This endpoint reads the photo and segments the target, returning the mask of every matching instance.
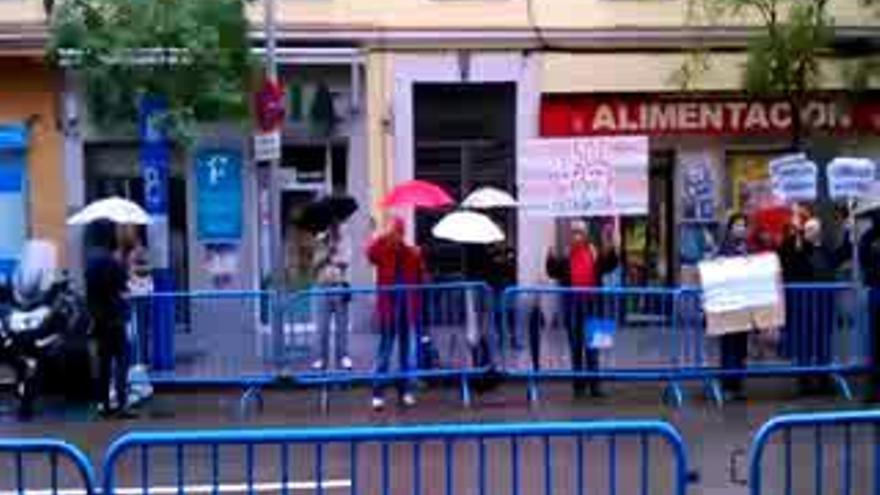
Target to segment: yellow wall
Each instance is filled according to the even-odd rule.
[[[528,0],[276,0],[278,7],[278,19],[280,23],[291,25],[325,26],[330,29],[343,27],[382,28],[529,28]],[[532,0],[534,19],[544,27],[577,28],[623,28],[637,26],[669,27],[683,25],[689,0]],[[37,25],[44,21],[43,0],[2,0],[0,4],[0,24],[14,25],[23,23]],[[830,0],[830,9],[838,25],[855,26],[877,26],[877,18],[869,15],[859,6],[860,0]],[[251,6],[254,23],[262,23],[262,0]]]
[[[662,92],[677,91],[681,89],[672,76],[687,58],[687,54],[637,54],[604,53],[594,54],[566,54],[553,53],[542,55],[541,74],[541,92]],[[693,89],[711,91],[738,91],[742,89],[742,68],[746,58],[745,54],[729,53],[718,53],[709,58],[709,70],[696,79]],[[843,70],[839,61],[827,60],[822,65],[823,72],[822,85],[824,89],[841,89],[846,87],[843,77]]]
[[[402,28],[512,28],[529,26],[528,0],[388,0],[376,1],[354,0],[308,0],[294,1],[278,0],[279,20],[284,23],[296,25]],[[533,19],[546,27],[585,28],[621,28],[637,26],[669,27],[683,25],[687,16],[688,0],[533,0]],[[830,9],[838,24],[855,26],[876,25],[877,19],[865,15],[857,0],[831,0]],[[254,11],[255,20],[261,19],[257,6]]]
[[[0,1],[0,24],[12,24],[29,23],[34,24],[43,22],[45,18],[42,0],[7,0],[5,1]]]
[[[31,187],[29,193],[30,202],[29,207],[31,235],[55,241],[63,258],[66,241],[66,229],[65,225],[66,207],[63,165],[63,139],[56,127],[58,88],[54,74],[38,59],[14,58],[0,58],[0,121],[13,122],[25,121],[32,116],[37,116],[32,129],[27,159],[29,183]]]

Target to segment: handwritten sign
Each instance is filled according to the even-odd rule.
[[[862,198],[870,194],[876,171],[876,164],[870,159],[846,157],[838,157],[830,162],[827,169],[829,195],[833,200]]]
[[[778,327],[784,324],[784,312],[781,279],[781,265],[775,253],[742,257],[728,257],[705,261],[699,263],[700,280],[703,291],[703,307],[707,321],[707,334],[715,335]]]
[[[644,137],[598,137],[593,138],[559,139],[536,139],[528,142],[523,160],[523,169],[519,186],[521,208],[533,215],[558,217],[636,215],[646,215],[648,210],[648,139]]]
[[[785,156],[769,161],[769,168],[773,193],[776,198],[784,202],[815,201],[817,193],[817,183],[818,169],[815,163],[807,159],[805,154],[800,153]]]

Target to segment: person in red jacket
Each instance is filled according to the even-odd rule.
[[[388,229],[373,239],[367,250],[368,260],[375,266],[377,284],[379,288],[377,308],[380,337],[376,370],[378,375],[388,374],[395,337],[397,337],[401,374],[410,371],[410,353],[411,347],[410,328],[415,328],[421,308],[418,291],[400,289],[394,287],[417,285],[424,282],[426,271],[421,251],[418,247],[407,245],[404,238],[405,224],[400,218],[393,218]],[[415,405],[415,397],[411,391],[411,380],[405,379],[396,381],[400,399],[403,405],[410,407]],[[373,410],[381,410],[385,405],[383,394],[384,383],[377,381],[374,385],[372,404]]]
[[[587,317],[603,317],[602,295],[590,291],[601,287],[602,277],[615,269],[618,265],[617,247],[619,243],[611,231],[606,229],[602,245],[598,245],[590,241],[585,222],[579,220],[571,222],[571,241],[566,253],[561,255],[549,251],[546,261],[546,270],[550,278],[557,280],[560,286],[574,289],[570,292],[563,294],[564,323],[568,332],[571,355],[572,370],[577,373],[584,371],[586,357],[586,370],[592,372],[599,371],[599,351],[588,347],[585,341],[584,328]],[[576,398],[584,397],[587,383],[592,397],[603,397],[603,392],[595,379],[585,380],[577,376],[573,382],[573,391]]]

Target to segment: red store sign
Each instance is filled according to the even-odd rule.
[[[750,100],[728,96],[689,98],[682,96],[669,96],[643,97],[623,95],[575,94],[549,94],[541,97],[540,134],[544,137],[614,135],[763,135],[785,134],[791,131],[793,114],[790,104],[776,100]],[[843,133],[880,134],[880,98],[873,96],[848,105],[844,99],[827,96],[815,98],[801,109],[803,119],[815,130],[834,134]]]

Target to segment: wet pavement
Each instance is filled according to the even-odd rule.
[[[172,430],[196,428],[301,427],[478,422],[513,422],[546,420],[665,419],[680,429],[687,447],[689,467],[699,479],[690,492],[713,494],[743,494],[747,459],[743,454],[757,428],[773,415],[784,412],[858,408],[861,404],[825,398],[797,399],[792,381],[756,381],[749,389],[750,400],[718,407],[702,399],[699,388],[688,388],[686,405],[675,410],[660,403],[662,388],[658,385],[621,383],[607,385],[608,398],[574,400],[565,384],[549,384],[542,387],[541,402],[535,407],[529,407],[523,384],[510,384],[478,398],[470,409],[462,407],[456,388],[423,390],[417,407],[405,411],[392,407],[378,414],[369,410],[369,392],[365,389],[339,390],[332,393],[329,412],[322,413],[317,391],[268,391],[262,412],[243,419],[239,413],[237,393],[202,393],[158,396],[142,408],[136,420],[94,420],[84,413],[49,411],[32,423],[18,423],[7,413],[0,424],[0,437],[53,436],[67,440],[84,450],[98,467],[104,450],[118,435],[131,430]],[[318,462],[314,446],[291,448],[288,460],[292,492],[348,493],[354,483],[357,493],[378,493],[383,476],[381,457],[387,455],[392,492],[448,493],[444,445],[427,442],[417,454],[406,441],[383,450],[366,444],[353,455],[349,446],[327,446]],[[600,438],[586,447],[582,470],[573,469],[578,460],[573,442],[552,443],[552,493],[578,493],[576,473],[581,472],[586,493],[671,493],[671,456],[661,443],[653,442],[644,450],[637,441],[614,445],[616,492],[610,489],[609,445]],[[477,493],[482,482],[490,493],[513,493],[514,471],[522,494],[545,493],[547,479],[541,443],[523,442],[517,470],[511,467],[510,444],[487,443],[487,477],[481,481],[476,473],[479,462],[475,445],[455,446],[451,493]],[[254,465],[254,492],[281,493],[282,457],[277,447],[261,447],[248,453],[246,449],[229,447],[218,452],[221,492],[246,492],[247,465]],[[150,494],[178,493],[177,458],[185,459],[185,493],[210,493],[212,451],[193,447],[184,452],[158,451],[150,458]],[[121,493],[134,495],[143,483],[138,454],[121,463],[118,486],[132,488]],[[799,476],[798,481],[813,482],[813,457],[812,438],[795,439],[795,465],[810,476]],[[868,456],[858,455],[852,485],[868,493]],[[48,488],[45,476],[36,462],[28,468],[30,488]],[[14,477],[0,474],[0,495],[14,489]],[[820,483],[838,486],[838,477],[830,471]],[[13,472],[10,459],[0,459],[0,473]],[[832,449],[825,460],[834,464],[841,449]],[[779,464],[779,456],[770,454],[767,462]],[[324,480],[319,489],[315,482],[319,471]],[[647,458],[649,469],[639,468]],[[647,478],[648,491],[641,491]]]

